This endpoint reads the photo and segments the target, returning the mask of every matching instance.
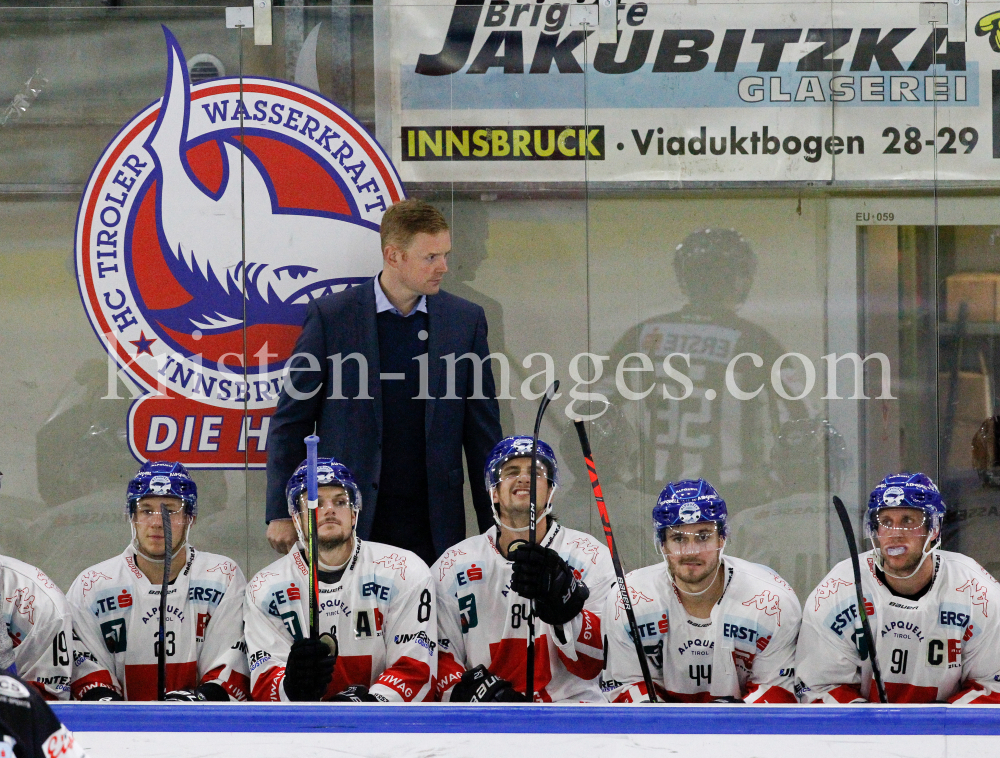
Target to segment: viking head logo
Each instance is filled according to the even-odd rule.
[[[102,154],[83,193],[77,227],[76,262],[81,294],[91,325],[110,354],[145,394],[129,410],[129,445],[139,460],[171,458],[196,467],[243,467],[249,452],[251,466],[262,467],[266,460],[266,420],[277,403],[286,362],[291,355],[311,300],[363,282],[381,268],[379,229],[383,212],[404,196],[401,183],[385,152],[357,120],[321,95],[293,83],[256,77],[211,79],[191,86],[181,45],[165,28],[166,54],[164,95],[127,122]],[[252,427],[257,448],[247,450]],[[255,417],[244,422],[244,409]]]
[[[701,519],[701,510],[699,506],[689,503],[681,506],[678,512],[679,519],[686,524],[693,524],[699,522]]]
[[[150,493],[155,496],[166,496],[170,494],[171,490],[171,484],[169,476],[155,476],[150,479],[149,487]]]
[[[882,497],[883,503],[887,506],[898,506],[903,500],[905,494],[903,489],[899,487],[890,487],[885,490]]]

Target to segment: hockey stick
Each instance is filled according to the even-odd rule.
[[[875,644],[868,617],[864,604],[859,557],[854,532],[851,521],[843,502],[838,496],[833,496],[833,502],[843,528],[848,544],[855,582],[858,609],[866,644],[872,667],[873,674],[880,702],[884,704],[888,703],[887,697],[876,655]]]
[[[657,701],[647,659],[642,644],[627,586],[624,572],[613,536],[611,524],[598,477],[591,447],[584,422],[580,419],[575,419],[574,423],[579,437],[589,476],[600,515],[608,547],[610,551],[619,591],[624,607],[645,685],[651,702],[656,703]]]
[[[307,468],[306,473],[307,495],[307,528],[309,572],[308,601],[309,623],[309,638],[314,639],[319,639],[318,592],[318,567],[317,530],[318,496],[317,451],[319,439],[314,433],[304,439],[307,452]]]
[[[557,392],[560,383],[556,379],[547,389],[542,399],[537,413],[533,432],[529,490],[529,544],[534,545],[537,537],[536,525],[537,509],[537,444],[541,422],[545,411]],[[535,646],[534,639],[534,605],[532,601],[528,621],[528,642],[526,660],[526,689],[525,693],[530,703],[534,701]]]
[[[163,702],[166,698],[166,655],[165,622],[170,575],[172,571],[172,530],[171,515],[167,510],[166,505],[161,503],[161,516],[164,540],[164,547],[163,570],[159,603],[158,635],[159,641],[159,648],[157,652],[157,700]]]

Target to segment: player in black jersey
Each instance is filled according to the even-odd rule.
[[[55,755],[61,758],[87,758],[86,754],[71,732],[65,728],[36,690],[11,674],[0,674],[0,755],[7,756],[12,755],[16,758],[50,758]],[[4,651],[0,649],[0,665],[4,662]]]
[[[732,229],[704,229],[691,234],[675,249],[674,268],[688,303],[679,310],[651,318],[629,329],[613,346],[603,391],[610,397],[619,391],[611,386],[620,362],[630,354],[641,353],[651,359],[655,372],[623,372],[624,382],[635,394],[653,388],[643,399],[626,399],[601,452],[616,466],[619,479],[631,488],[647,493],[659,492],[665,481],[705,478],[724,486],[736,510],[768,501],[769,453],[782,421],[809,416],[804,403],[780,398],[771,386],[771,367],[787,351],[766,329],[738,316],[737,310],[749,293],[756,271],[756,257],[747,240]],[[726,369],[740,353],[753,353],[763,360],[759,368],[751,356],[736,361],[732,378],[743,392],[752,393],[763,384],[763,388],[753,399],[740,400],[727,390]],[[674,352],[690,357],[690,366],[678,355],[671,360],[671,368],[689,378],[693,388],[686,398],[685,388],[664,371],[663,360]],[[780,376],[787,395],[796,396],[794,370],[801,365],[789,358]],[[641,359],[634,356],[625,365],[638,369]],[[664,398],[664,388],[673,396]]]

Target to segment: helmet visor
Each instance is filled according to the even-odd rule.
[[[711,551],[721,551],[724,541],[719,533],[718,526],[715,522],[703,522],[696,524],[663,528],[658,535],[659,541],[664,554],[671,557],[677,557],[695,555]]]
[[[879,534],[896,533],[911,534],[926,530],[928,526],[927,514],[923,510],[912,508],[886,507],[878,510],[875,514],[875,521]]]

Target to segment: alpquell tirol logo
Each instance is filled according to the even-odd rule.
[[[125,125],[100,157],[84,191],[77,220],[75,257],[81,298],[95,332],[109,354],[145,393],[131,404],[128,427],[130,449],[139,460],[177,459],[197,468],[262,467],[266,464],[268,427],[281,387],[283,369],[294,348],[310,299],[357,284],[380,270],[379,224],[384,211],[405,194],[387,154],[352,116],[317,93],[291,83],[258,77],[244,77],[242,101],[238,78],[215,79],[191,86],[181,47],[166,27],[167,71],[164,95]],[[241,125],[245,147],[241,157]]]

